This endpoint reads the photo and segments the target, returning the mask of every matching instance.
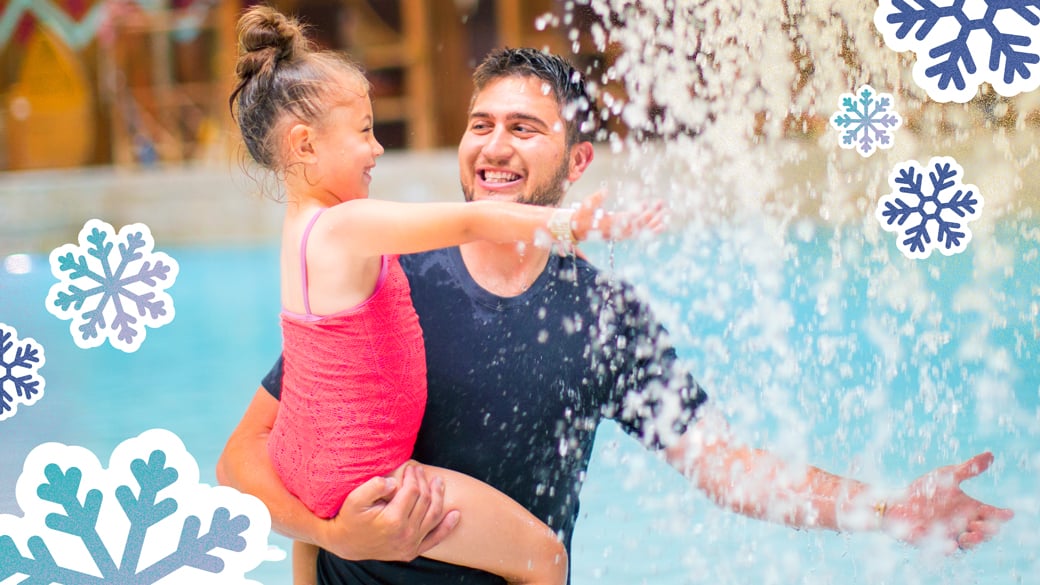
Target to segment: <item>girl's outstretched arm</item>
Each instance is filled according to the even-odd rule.
[[[576,208],[559,208],[500,201],[482,201],[463,203],[404,203],[370,199],[351,200],[329,208],[315,227],[316,233],[322,230],[325,241],[341,242],[359,256],[374,256],[382,254],[405,254],[452,246],[479,240],[498,242],[526,242],[547,247],[555,242],[569,238],[580,242],[595,233],[610,235],[622,228],[630,234],[643,227],[654,228],[659,218],[643,213],[634,214],[607,212],[602,209],[603,193],[595,193],[587,198]]]

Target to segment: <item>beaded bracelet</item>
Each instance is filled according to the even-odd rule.
[[[879,521],[878,525],[880,529],[883,525],[884,517],[887,510],[887,501],[882,500],[874,504],[874,510],[875,514]]]
[[[572,220],[575,210],[566,208],[557,208],[551,215],[547,225],[549,231],[556,240],[562,243],[570,244],[575,241],[572,225]]]

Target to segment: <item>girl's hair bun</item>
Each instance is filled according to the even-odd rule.
[[[261,5],[251,8],[245,12],[238,22],[239,58],[235,73],[241,79],[248,78],[258,74],[270,74],[280,62],[290,62],[311,50],[311,46],[305,35],[301,24],[270,7]]]
[[[229,97],[229,108],[239,127],[243,141],[254,161],[270,169],[279,169],[283,162],[282,144],[275,134],[281,121],[289,118],[316,125],[322,121],[333,104],[344,99],[343,92],[355,92],[358,97],[366,97],[369,85],[360,69],[341,54],[317,50],[305,34],[307,29],[297,21],[268,6],[255,6],[244,12],[238,23],[239,56],[236,68],[237,81]]]

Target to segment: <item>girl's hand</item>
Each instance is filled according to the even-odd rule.
[[[641,203],[639,210],[633,211],[615,212],[611,214],[609,228],[603,232],[608,238],[617,240],[628,239],[637,236],[640,232],[647,231],[655,235],[663,232],[667,223],[667,211],[662,199]]]
[[[645,230],[655,234],[662,233],[666,224],[666,212],[663,200],[656,200],[642,204],[637,211],[627,211],[608,212],[602,209],[604,194],[601,190],[583,200],[573,213],[570,219],[571,230],[576,241],[587,240],[593,233],[607,239],[625,239],[630,238]]]

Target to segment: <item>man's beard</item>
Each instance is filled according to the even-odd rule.
[[[560,165],[552,177],[541,185],[535,186],[530,194],[523,195],[515,201],[521,203],[542,206],[556,207],[562,202],[569,183],[566,179],[569,168],[568,161],[564,160]],[[473,201],[475,187],[468,188],[462,183],[462,188],[466,202]]]

